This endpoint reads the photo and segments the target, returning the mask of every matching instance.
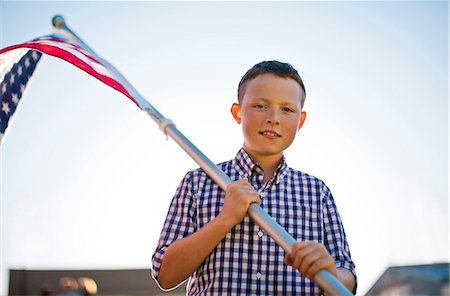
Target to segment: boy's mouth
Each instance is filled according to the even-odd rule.
[[[277,133],[273,131],[268,130],[266,131],[262,131],[258,133],[266,137],[274,139],[277,138],[281,137],[282,136]]]

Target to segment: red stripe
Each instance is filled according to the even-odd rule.
[[[10,46],[0,50],[0,54],[14,49],[25,48],[29,48],[34,49],[46,54],[63,59],[101,81],[107,85],[115,89],[120,92],[126,96],[131,100],[140,108],[139,104],[133,98],[123,86],[123,85],[116,80],[110,77],[103,75],[99,73],[87,63],[81,60],[71,53],[67,51],[54,46],[50,45],[35,43],[26,43],[22,44]]]
[[[101,62],[96,58],[90,55],[87,51],[77,44],[72,42],[59,39],[49,36],[47,37],[43,37],[24,43],[27,44],[37,43],[39,44],[41,42],[50,41],[62,44],[64,46],[71,45],[71,49],[75,50],[94,62],[101,64]]]

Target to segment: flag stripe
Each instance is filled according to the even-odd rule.
[[[94,57],[88,52],[81,47],[76,44],[64,40],[58,39],[54,37],[48,36],[43,36],[45,37],[38,38],[26,43],[33,43],[37,41],[42,44],[45,43],[49,44],[53,44],[55,46],[63,48],[69,48],[78,52],[92,61],[98,64],[102,63]]]
[[[63,49],[58,46],[44,42],[40,42],[41,39],[36,39],[31,42],[15,45],[6,48],[0,51],[0,53],[15,49],[24,47],[37,50],[43,53],[60,58],[72,64],[77,67],[106,84],[120,92],[126,96],[136,104],[140,108],[141,108],[137,101],[132,97],[122,84],[115,79],[109,76],[100,73],[84,60],[77,56],[67,49]],[[95,59],[91,59],[92,61],[97,63],[100,65]],[[85,53],[82,54],[86,55]]]
[[[103,59],[96,54],[80,40],[73,35],[67,35],[59,33],[56,30],[54,34],[43,36],[24,43],[10,46],[0,50],[0,92],[2,100],[0,107],[0,143],[14,113],[28,81],[33,71],[28,71],[26,79],[22,79],[19,92],[17,92],[17,85],[13,91],[8,85],[13,83],[14,78],[21,70],[14,64],[19,64],[19,60],[24,63],[32,56],[39,55],[36,64],[43,53],[59,58],[68,62],[128,97],[136,106],[143,110],[152,110],[155,118],[159,118],[159,114],[134,88],[121,73],[116,70],[109,62]],[[35,63],[32,67],[34,71]]]

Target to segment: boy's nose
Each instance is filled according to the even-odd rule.
[[[271,124],[275,125],[279,125],[280,123],[280,122],[277,116],[272,116],[270,117],[269,117],[264,121],[268,124],[273,125]]]

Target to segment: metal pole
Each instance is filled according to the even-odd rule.
[[[136,91],[132,85],[110,64],[102,58],[102,62],[108,65],[108,69],[118,76],[125,85],[123,86],[141,103],[140,107],[158,124],[162,132],[173,139],[205,172],[221,189],[225,191],[228,185],[233,181],[222,171],[179,131],[171,120],[167,119]],[[288,253],[290,253],[296,240],[283,228],[266,212],[258,205],[254,203],[249,207],[248,214],[259,226],[265,230],[268,235],[274,239],[276,243]],[[315,276],[313,280],[325,291],[332,295],[352,295],[348,289],[329,272],[325,270],[321,270]],[[65,30],[69,33],[84,47],[92,53],[95,52],[86,44],[71,30],[66,25],[63,17],[58,15],[52,18],[52,23],[56,28]]]

